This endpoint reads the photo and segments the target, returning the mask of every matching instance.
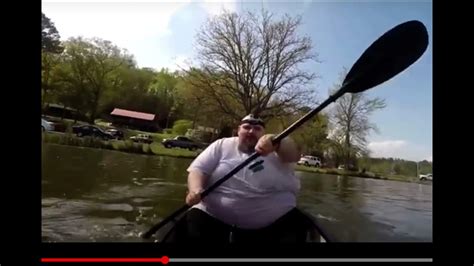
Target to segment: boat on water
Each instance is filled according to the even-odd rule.
[[[187,222],[185,218],[184,220],[185,213],[159,230],[155,235],[155,242],[162,243],[183,243],[187,242]],[[305,243],[319,243],[332,242],[334,241],[333,237],[330,237],[327,233],[322,230],[315,217],[312,215],[299,209],[297,210],[302,214],[300,219],[306,219],[304,223],[308,225],[306,228],[306,236]],[[231,232],[229,235],[229,243],[235,242],[233,240],[232,233]],[[282,234],[286,233],[288,236],[288,232],[281,232]]]

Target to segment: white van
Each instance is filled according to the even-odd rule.
[[[304,157],[303,155],[297,163],[299,165],[312,166],[317,167],[321,167],[321,162],[319,158],[315,156],[313,156],[305,155]]]

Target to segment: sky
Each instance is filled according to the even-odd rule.
[[[385,100],[387,107],[372,114],[371,121],[377,125],[379,132],[370,134],[368,138],[372,157],[390,157],[411,160],[432,160],[432,1],[411,1],[401,0],[381,1],[345,1],[341,0],[329,1],[285,1],[281,0],[257,1],[241,1],[143,0],[138,1],[124,0],[42,0],[42,12],[52,20],[60,34],[62,40],[77,36],[102,38],[110,41],[134,55],[138,66],[159,69],[166,67],[172,70],[194,64],[196,55],[194,39],[196,33],[209,17],[217,15],[225,9],[233,12],[268,10],[278,16],[285,14],[302,16],[302,24],[299,29],[299,33],[310,37],[319,62],[307,63],[302,67],[319,75],[312,86],[318,92],[318,100],[322,101],[328,97],[328,91],[337,82],[344,67],[349,69],[368,46],[386,31],[399,24],[409,20],[420,20],[428,29],[430,43],[426,52],[421,58],[406,70],[390,80],[368,91],[368,97],[379,97]]]

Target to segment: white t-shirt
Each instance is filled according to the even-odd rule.
[[[227,180],[209,194],[198,204],[192,207],[200,209],[220,220],[230,225],[234,225],[241,228],[255,229],[267,226],[296,206],[296,197],[300,187],[299,179],[294,173],[294,164],[281,162],[275,152],[265,156],[260,156]],[[209,177],[206,188],[227,174],[251,155],[241,152],[238,148],[238,136],[216,140],[196,158],[189,167],[187,171],[197,170]]]

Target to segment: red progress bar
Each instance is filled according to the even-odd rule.
[[[148,262],[161,262],[162,264],[166,264],[169,262],[169,258],[166,256],[164,256],[160,258],[41,258],[41,262],[45,263],[64,262],[141,262],[139,263]]]

